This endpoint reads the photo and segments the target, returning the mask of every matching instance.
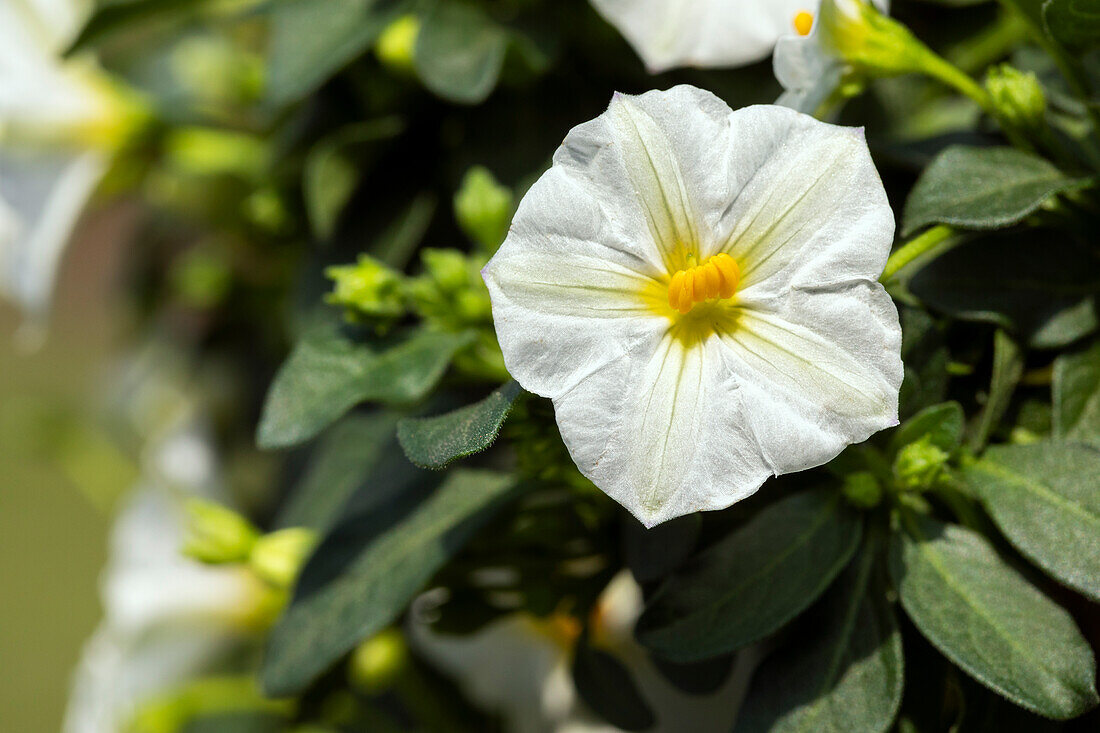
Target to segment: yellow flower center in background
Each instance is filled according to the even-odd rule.
[[[814,16],[811,12],[805,11],[800,11],[795,16],[793,20],[793,25],[796,32],[801,36],[806,36],[810,34],[814,20]]]
[[[727,299],[733,296],[740,280],[740,269],[736,261],[728,254],[721,253],[712,257],[704,264],[677,271],[672,278],[668,290],[669,306],[683,314],[688,313],[696,304],[715,299]]]

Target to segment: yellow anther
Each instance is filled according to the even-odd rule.
[[[709,259],[704,265],[690,266],[685,270],[676,271],[669,284],[668,299],[670,307],[685,314],[691,310],[695,304],[710,300],[731,298],[736,291],[740,277],[740,270],[735,260],[729,254],[721,253]]]
[[[802,36],[806,36],[810,34],[814,20],[814,16],[811,12],[805,11],[800,11],[795,16],[793,22],[794,28],[797,33]]]

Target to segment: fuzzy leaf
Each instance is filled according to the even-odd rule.
[[[943,654],[978,681],[1021,706],[1051,718],[1066,719],[1074,717],[1096,706],[1095,663],[1089,643],[1083,638],[1071,616],[1006,563],[981,535],[957,525],[946,525],[929,517],[912,517],[905,532],[895,533],[891,550],[891,572],[903,606],[915,625]]]
[[[896,452],[906,445],[920,440],[926,435],[930,435],[932,444],[950,454],[960,445],[965,421],[965,416],[961,406],[956,402],[948,402],[928,407],[921,411],[901,425],[891,438],[889,447],[891,452]]]
[[[1060,438],[1085,442],[1100,449],[1100,341],[1096,341],[1091,347],[1062,355],[1055,360],[1053,378],[1053,425],[1055,435]]]
[[[660,656],[673,661],[686,662],[709,658],[743,647],[780,628],[817,599],[849,561],[859,543],[861,524],[859,516],[843,507],[838,491],[814,490],[789,496],[767,507],[721,541],[690,560],[663,584],[644,612],[636,632],[640,641]]]
[[[425,418],[407,418],[400,421],[397,427],[397,435],[405,454],[412,463],[425,468],[440,469],[457,459],[469,456],[486,449],[494,442],[515,400],[523,389],[513,380],[493,392],[483,400],[443,415]]]

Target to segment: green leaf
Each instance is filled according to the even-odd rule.
[[[323,241],[332,235],[340,215],[355,190],[363,166],[362,151],[369,148],[370,144],[392,139],[404,131],[404,123],[399,117],[387,117],[347,126],[319,142],[310,152],[306,160],[303,175],[304,194],[308,215],[316,236]],[[360,151],[359,157],[350,157],[353,151]]]
[[[988,234],[949,250],[915,273],[909,283],[910,291],[928,306],[957,318],[995,324],[1013,332],[1029,345],[1038,348],[1059,348],[1095,330],[1098,324],[1095,311],[1094,295],[1100,287],[1100,258],[1062,232],[1048,229],[1029,229],[1022,231]]]
[[[1060,438],[1085,442],[1100,449],[1100,341],[1096,341],[1088,348],[1061,355],[1055,360],[1052,385],[1053,395],[1053,425],[1055,435]]]
[[[405,454],[412,463],[425,468],[440,469],[457,459],[469,456],[486,449],[494,442],[515,400],[523,389],[513,380],[491,393],[481,401],[440,416],[424,418],[408,418],[401,420],[397,427],[397,435]]]
[[[162,25],[166,23],[182,25],[195,16],[204,4],[211,4],[212,0],[130,0],[126,2],[100,3],[66,53],[73,54],[93,48],[123,34],[132,33],[137,29],[147,31],[150,25]]]
[[[966,417],[960,404],[952,401],[929,407],[921,411],[901,425],[891,438],[889,446],[890,453],[895,453],[906,445],[920,440],[926,435],[930,435],[932,444],[950,454],[960,445]]]
[[[858,515],[843,506],[839,491],[813,490],[789,496],[761,510],[751,520],[691,560],[667,580],[652,599],[639,622],[636,633],[640,641],[658,655],[673,661],[688,662],[716,656],[752,643],[783,626],[820,596],[851,558],[859,542],[862,526]]]
[[[810,636],[773,653],[755,674],[734,733],[880,733],[888,729],[900,706],[903,687],[903,663],[901,637],[882,581],[876,546],[866,546],[824,598],[808,625]]]
[[[326,323],[311,329],[297,346],[278,372],[267,396],[258,431],[257,444],[266,449],[290,446],[308,440],[355,405],[365,401],[379,401],[395,404],[411,403],[424,397],[439,381],[456,352],[471,342],[473,333],[450,334],[424,330],[415,331],[387,349],[358,344],[350,340],[334,324]]]
[[[268,695],[283,696],[297,693],[363,639],[390,625],[437,571],[480,529],[518,488],[511,477],[493,472],[458,469],[452,472],[433,495],[404,520],[359,546],[347,532],[325,540],[306,566],[292,602],[270,635],[262,672],[262,683]],[[309,581],[310,567],[323,565],[328,582]],[[339,572],[332,572],[331,565],[337,565]]]
[[[288,722],[284,716],[262,712],[233,712],[207,715],[195,718],[182,727],[179,733],[278,733],[288,730]]]
[[[410,6],[407,0],[283,0],[269,4],[266,8],[270,29],[267,53],[267,99],[274,107],[289,104],[307,95],[369,48],[384,28]]]
[[[682,564],[694,549],[698,541],[702,525],[701,513],[692,513],[669,521],[648,529],[629,514],[624,518],[623,539],[623,551],[625,563],[638,583],[646,583],[663,578]]]
[[[628,670],[617,658],[607,652],[591,647],[583,637],[576,647],[572,671],[573,679],[579,696],[591,709],[617,728],[626,731],[641,731],[652,727],[656,721],[653,712],[637,688]]]
[[[1053,39],[1070,49],[1081,50],[1100,45],[1100,0],[1047,0],[1042,7],[1043,22],[1046,30]]]
[[[978,451],[986,445],[990,436],[1001,420],[1008,409],[1024,370],[1026,355],[1017,343],[1003,331],[999,330],[994,334],[994,348],[992,374],[988,396],[975,430],[969,443],[971,450]]]
[[[904,378],[899,397],[899,414],[904,419],[916,413],[919,409],[939,403],[945,398],[949,380],[947,369],[949,358],[942,331],[928,312],[914,307],[899,306],[900,321],[902,326],[902,358],[904,366]]]
[[[396,448],[394,439],[398,418],[394,413],[382,412],[362,415],[348,415],[325,434],[293,491],[276,524],[280,527],[308,527],[318,530],[326,530],[339,518],[341,509],[370,472],[378,463],[384,452]]]
[[[1019,551],[1055,578],[1095,600],[1100,600],[1100,452],[1086,446],[1069,443],[1044,442],[1028,445],[1006,445],[989,448],[980,461],[964,468],[964,479],[981,499],[998,527]]]
[[[415,55],[415,67],[419,77],[427,88],[447,100],[465,104],[476,104],[485,100],[495,88],[500,75],[510,38],[509,31],[494,21],[478,7],[459,0],[447,0],[437,3],[425,14],[417,40]]]
[[[1000,147],[984,148],[953,146],[943,151],[923,172],[910,194],[904,210],[902,233],[905,237],[930,224],[946,224],[965,229],[990,229],[1006,227],[1019,222],[1034,212],[1052,195],[1081,186],[1086,182],[1068,177],[1046,160],[1012,148]]]
[[[891,571],[901,602],[914,624],[942,653],[978,681],[1021,706],[1053,719],[1073,718],[1096,705],[1095,662],[1088,642],[1083,638],[1072,617],[1006,563],[981,535],[957,525],[947,525],[928,517],[907,517],[907,532],[895,533],[891,550]]]

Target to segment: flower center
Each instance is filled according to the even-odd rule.
[[[794,16],[793,23],[795,31],[801,36],[806,36],[810,34],[814,20],[814,14],[808,11],[800,11]]]
[[[704,264],[677,271],[672,278],[668,290],[668,301],[670,306],[685,315],[697,304],[709,300],[731,298],[736,291],[740,278],[740,269],[736,261],[728,254],[721,253],[712,257]],[[694,258],[689,258],[690,263]]]

